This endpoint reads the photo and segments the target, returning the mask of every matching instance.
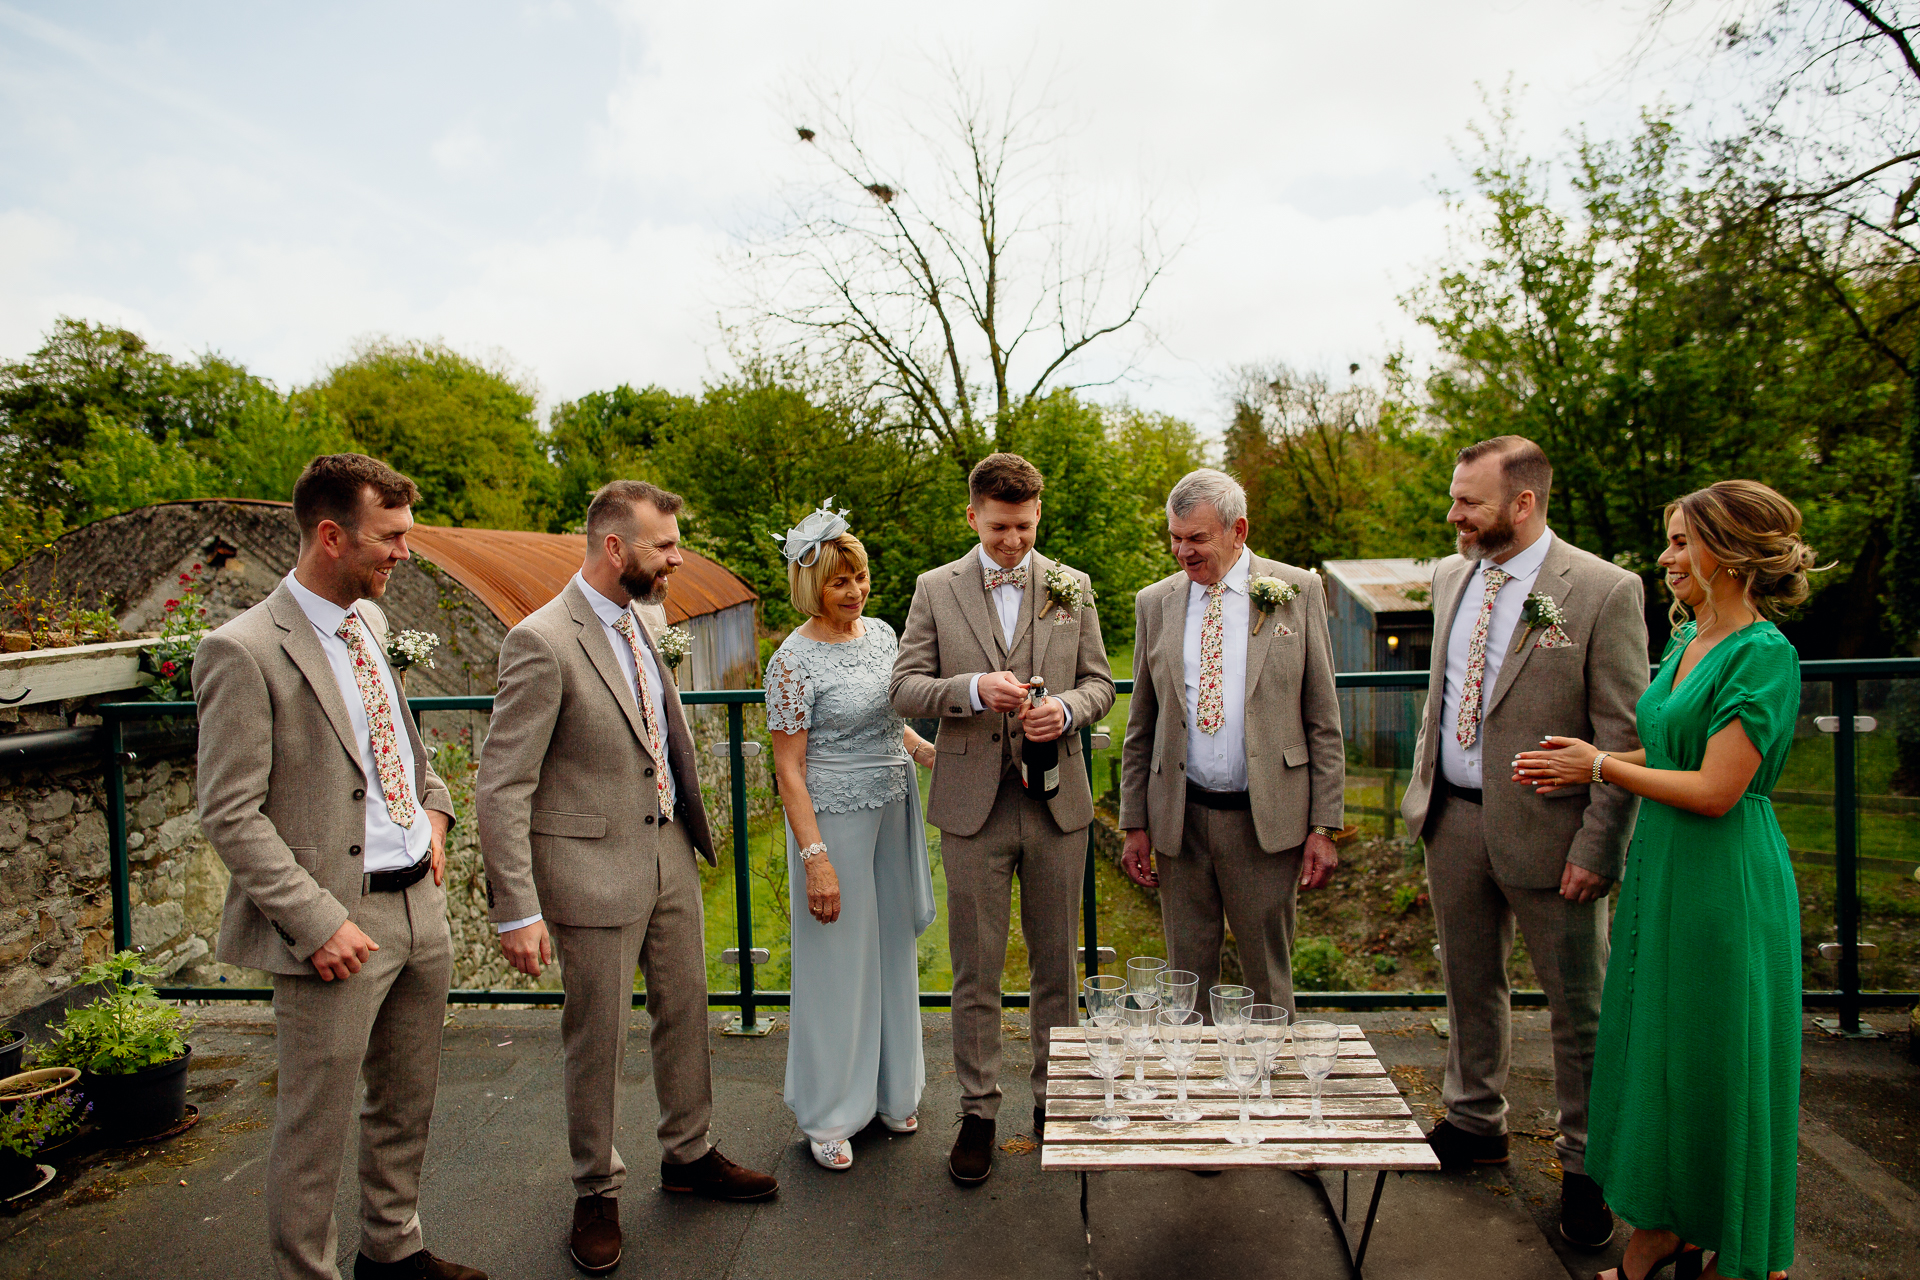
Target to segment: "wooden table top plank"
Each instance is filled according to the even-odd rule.
[[[1076,1025],[1051,1029],[1050,1042],[1085,1042],[1084,1027]],[[1363,1029],[1356,1024],[1345,1024],[1338,1026],[1342,1041],[1367,1041]],[[1210,1024],[1203,1027],[1203,1035],[1208,1042],[1212,1042],[1216,1037],[1216,1028]]]
[[[1385,1076],[1387,1071],[1375,1058],[1343,1057],[1336,1060],[1330,1079],[1360,1076]],[[1094,1074],[1087,1058],[1049,1056],[1049,1075],[1057,1074],[1064,1078],[1100,1078]],[[1188,1072],[1189,1079],[1218,1078],[1223,1070],[1218,1056],[1209,1055],[1198,1058]],[[1166,1068],[1156,1055],[1146,1060],[1144,1075],[1150,1081],[1174,1081],[1177,1074]],[[1305,1076],[1283,1059],[1277,1064],[1276,1085],[1280,1080],[1289,1079],[1305,1083]],[[1130,1060],[1119,1079],[1122,1085],[1133,1078],[1133,1061]]]
[[[1363,1118],[1406,1118],[1412,1114],[1405,1101],[1397,1096],[1323,1098],[1322,1113],[1328,1117]],[[1050,1122],[1053,1117],[1087,1117],[1106,1111],[1102,1097],[1095,1095],[1086,1097],[1049,1097],[1044,1111]],[[1209,1117],[1238,1118],[1239,1101],[1234,1094],[1199,1095],[1189,1090],[1188,1105]],[[1176,1104],[1171,1097],[1138,1102],[1116,1097],[1115,1111],[1133,1118],[1160,1119]],[[1310,1099],[1275,1098],[1276,1115],[1263,1117],[1256,1114],[1253,1119],[1292,1119],[1309,1117],[1311,1113]]]
[[[1423,1142],[1423,1135],[1417,1124],[1410,1118],[1327,1118],[1317,1124],[1304,1119],[1250,1118],[1248,1127],[1265,1142],[1294,1143]],[[1177,1122],[1158,1117],[1134,1117],[1126,1129],[1107,1131],[1082,1118],[1048,1119],[1047,1129],[1054,1140],[1069,1143],[1104,1143],[1159,1144],[1173,1142],[1226,1141],[1228,1134],[1238,1128],[1237,1112],[1234,1119],[1204,1119],[1192,1122]]]
[[[1050,1045],[1049,1060],[1086,1061],[1087,1047],[1084,1040],[1056,1040]],[[1371,1046],[1364,1041],[1343,1040],[1338,1043],[1337,1058],[1372,1058],[1376,1056]],[[1210,1038],[1200,1041],[1198,1052],[1201,1058],[1217,1057],[1219,1051],[1217,1042]],[[1281,1056],[1284,1061],[1294,1057],[1290,1046],[1283,1046]],[[1150,1051],[1153,1056],[1159,1055],[1157,1042]]]
[[[1381,1097],[1400,1098],[1400,1091],[1387,1074],[1365,1076],[1335,1076],[1323,1082],[1322,1097],[1330,1101],[1338,1097]],[[1103,1097],[1105,1084],[1096,1076],[1050,1076],[1048,1086],[1049,1097]],[[1217,1076],[1197,1077],[1189,1074],[1188,1091],[1190,1097],[1236,1097],[1236,1091]],[[1271,1084],[1274,1097],[1310,1098],[1310,1084],[1301,1077],[1275,1079]],[[1148,1077],[1164,1097],[1174,1097],[1177,1091],[1176,1081],[1168,1075]],[[1117,1084],[1116,1094],[1125,1088]]]
[[[1439,1165],[1427,1143],[1264,1142],[1247,1147],[1224,1142],[1104,1143],[1053,1141],[1050,1134],[1042,1149],[1043,1170],[1098,1172],[1153,1168],[1208,1169],[1263,1167],[1309,1171],[1319,1169],[1406,1171],[1438,1171]]]

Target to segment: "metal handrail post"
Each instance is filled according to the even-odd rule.
[[[1097,886],[1095,868],[1095,834],[1097,821],[1089,823],[1083,881],[1083,918],[1085,974],[1089,977],[1096,976],[1099,972],[1097,937]],[[1084,726],[1079,730],[1091,794],[1093,778],[1092,726]]]
[[[116,717],[109,717],[106,722],[106,756],[104,766],[114,945],[116,952],[131,947],[131,902],[125,779],[124,722]]]
[[[740,1031],[749,1033],[757,1029],[757,1012],[754,996],[753,930],[745,785],[744,726],[743,703],[732,702],[727,705],[730,772],[730,796],[732,823],[740,1002],[739,1007]]]
[[[1845,1034],[1860,1031],[1861,988],[1858,949],[1859,904],[1857,880],[1856,716],[1857,708],[1857,680],[1849,675],[1833,679],[1833,704],[1837,720],[1834,753],[1835,857],[1835,915],[1840,954],[1838,964],[1840,1027]]]

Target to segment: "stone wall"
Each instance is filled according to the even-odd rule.
[[[16,767],[0,779],[0,1020],[60,996],[80,969],[112,949],[112,903],[108,869],[105,780],[97,759],[84,758],[38,767]],[[201,832],[195,814],[193,740],[185,735],[146,750],[126,770],[132,939],[175,985],[267,986],[267,975],[217,962],[213,956],[229,875]],[[461,815],[450,840],[447,884],[457,987],[515,989],[558,986],[557,968],[537,982],[507,968],[486,915],[485,882],[473,814],[474,765],[463,717],[431,717],[426,734]],[[706,747],[725,738],[725,713],[695,719],[699,774],[724,860],[730,844],[728,764]],[[756,819],[774,811],[763,708],[748,707],[748,736],[762,742],[763,752],[747,761],[749,809]],[[99,723],[77,702],[59,710],[0,709],[0,735]]]

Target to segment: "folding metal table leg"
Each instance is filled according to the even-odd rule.
[[[1357,1279],[1361,1274],[1384,1185],[1386,1170],[1376,1172],[1375,1184],[1371,1197],[1358,1250],[1353,1256],[1352,1265],[1353,1274]]]

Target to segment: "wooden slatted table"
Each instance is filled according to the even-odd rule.
[[[1320,1191],[1356,1277],[1360,1275],[1387,1173],[1439,1170],[1439,1164],[1406,1103],[1359,1027],[1343,1024],[1336,1068],[1322,1085],[1322,1124],[1311,1125],[1311,1086],[1292,1057],[1282,1058],[1271,1088],[1282,1115],[1251,1118],[1261,1143],[1234,1145],[1225,1136],[1238,1125],[1238,1094],[1221,1079],[1221,1062],[1211,1026],[1188,1077],[1188,1099],[1203,1119],[1187,1124],[1165,1119],[1177,1096],[1175,1078],[1150,1051],[1146,1076],[1161,1094],[1151,1101],[1127,1101],[1123,1092],[1133,1078],[1132,1061],[1116,1082],[1115,1108],[1132,1121],[1127,1128],[1111,1132],[1094,1127],[1089,1119],[1103,1110],[1105,1084],[1090,1066],[1082,1028],[1055,1028],[1050,1035],[1048,1093],[1041,1167],[1081,1173],[1083,1223],[1087,1215],[1086,1174],[1113,1170],[1274,1168],[1305,1174]],[[1376,1177],[1357,1248],[1347,1237],[1345,1174],[1372,1171]],[[1342,1173],[1342,1204],[1337,1211],[1319,1171]]]

